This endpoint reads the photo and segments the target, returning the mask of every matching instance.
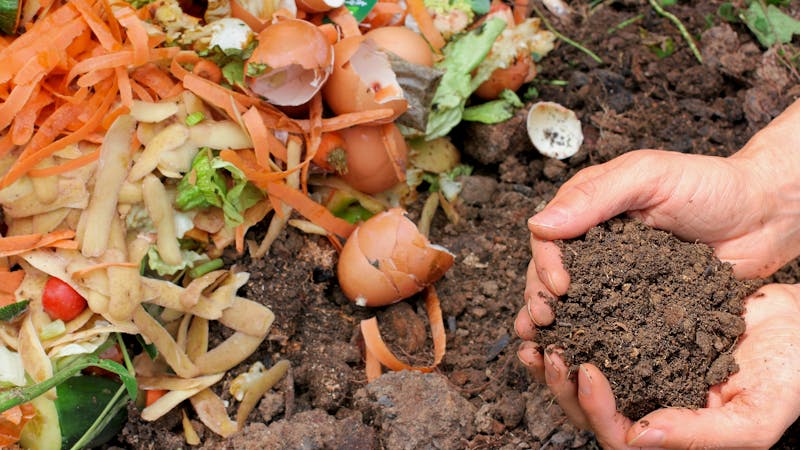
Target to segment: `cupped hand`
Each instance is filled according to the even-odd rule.
[[[609,382],[596,367],[590,364],[581,365],[575,382],[557,352],[542,355],[533,342],[523,342],[518,355],[537,379],[545,380],[569,419],[578,426],[593,430],[600,444],[606,449],[653,448],[769,448],[800,415],[800,325],[800,285],[784,285],[773,284],[764,287],[747,299],[745,316],[746,330],[733,353],[740,369],[725,382],[712,387],[709,392],[706,408],[696,409],[669,408],[657,410],[634,422],[618,413]]]
[[[703,242],[713,247],[718,258],[733,264],[734,272],[739,278],[755,278],[769,275],[800,253],[800,134],[796,133],[796,124],[800,122],[800,99],[754,137],[737,154],[727,158],[654,150],[642,150],[626,153],[608,162],[583,169],[566,182],[543,210],[529,219],[528,226],[531,232],[532,257],[527,276],[525,296],[526,306],[517,319],[517,329],[523,339],[531,339],[534,333],[533,323],[545,326],[553,321],[553,313],[547,302],[553,297],[565,294],[569,284],[569,276],[562,264],[559,250],[552,240],[576,238],[594,226],[622,213],[626,213],[653,227],[671,232],[682,240]]]

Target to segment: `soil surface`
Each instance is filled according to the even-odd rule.
[[[288,229],[264,260],[239,259],[236,263],[253,275],[241,294],[270,306],[276,315],[275,325],[263,347],[216,388],[234,411],[236,404],[226,392],[231,378],[259,359],[269,365],[284,357],[293,363],[288,378],[260,402],[243,431],[224,441],[194,421],[206,449],[355,449],[366,448],[409,449],[531,449],[598,448],[591,434],[572,428],[547,389],[535,384],[515,356],[519,341],[513,330],[513,318],[523,303],[524,278],[530,255],[526,219],[553,196],[560,185],[582,168],[605,161],[635,148],[660,148],[680,152],[727,156],[736,151],[756,132],[800,95],[797,72],[784,62],[777,51],[761,48],[744,25],[726,23],[716,14],[721,1],[681,2],[669,8],[697,39],[705,61],[699,64],[673,23],[654,12],[647,1],[568,2],[576,9],[570,18],[559,20],[540,7],[556,29],[602,56],[603,64],[564,42],[542,60],[534,84],[538,100],[555,101],[575,111],[583,125],[585,138],[581,152],[565,161],[542,158],[524,136],[524,110],[502,125],[462,125],[452,137],[463,151],[463,160],[476,168],[474,174],[463,179],[464,189],[457,209],[461,221],[451,224],[439,211],[431,228],[431,240],[450,249],[456,256],[455,264],[437,285],[446,324],[447,354],[435,373],[391,372],[367,385],[358,330],[359,320],[377,315],[384,336],[391,348],[409,363],[429,364],[433,358],[422,298],[415,297],[397,305],[369,310],[352,305],[339,291],[335,275],[336,252],[326,240]],[[116,447],[146,449],[185,448],[178,411],[153,424],[140,421],[134,408]],[[772,278],[781,282],[800,282],[800,264],[793,262]],[[797,448],[799,434],[795,425],[779,448]],[[664,45],[670,39],[675,51],[667,56],[655,54],[653,45]],[[784,10],[800,19],[800,6],[794,2]],[[418,205],[410,207],[411,219],[418,219]],[[642,15],[630,25],[616,29],[611,28]],[[252,231],[260,241],[264,229]],[[223,339],[220,329],[213,338]]]
[[[615,394],[618,409],[635,420],[660,407],[704,408],[709,387],[722,382],[738,368],[731,353],[737,338],[745,331],[743,299],[756,289],[758,284],[739,281],[733,276],[732,267],[715,257],[711,248],[704,244],[683,242],[666,232],[652,229],[635,220],[614,219],[590,230],[581,238],[559,243],[565,267],[570,275],[570,285],[566,295],[551,303],[557,319],[552,326],[541,328],[538,341],[542,346],[554,345],[561,350],[573,375],[580,363],[591,362],[603,370]]]

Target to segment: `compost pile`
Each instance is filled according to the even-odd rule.
[[[731,266],[718,260],[713,254],[713,250],[704,244],[683,242],[666,232],[652,229],[637,221],[614,219],[592,229],[582,238],[560,243],[565,266],[571,277],[570,287],[565,296],[552,303],[557,320],[553,326],[541,329],[540,343],[545,346],[553,344],[563,350],[566,362],[574,371],[582,362],[591,362],[600,367],[609,380],[617,400],[617,406],[627,417],[639,418],[660,407],[704,407],[709,386],[720,383],[738,369],[731,352],[738,337],[745,331],[743,300],[758,284],[734,279]]]

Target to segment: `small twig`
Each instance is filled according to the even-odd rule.
[[[600,57],[590,50],[579,43],[565,36],[555,29],[546,17],[541,12],[535,4],[531,3],[531,6],[533,10],[542,21],[546,28],[556,36],[556,37],[570,45],[585,53],[597,63],[604,64],[604,61]]]
[[[644,15],[639,13],[638,15],[623,21],[607,30],[607,34],[612,34],[630,25],[643,19]]]
[[[658,0],[648,0],[651,5],[656,12],[670,21],[679,29],[681,35],[686,41],[697,60],[702,64],[703,60],[699,50],[694,40],[681,21],[673,14],[663,9],[663,8],[658,2]]]

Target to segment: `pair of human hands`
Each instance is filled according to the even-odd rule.
[[[769,448],[800,415],[800,285],[766,285],[746,300],[745,331],[734,352],[740,370],[722,383],[710,388],[706,408],[696,410],[673,408],[659,409],[634,422],[617,412],[611,388],[603,374],[592,364],[582,364],[576,378],[568,376],[568,369],[556,352],[542,354],[536,343],[536,327],[552,324],[554,314],[544,298],[563,295],[569,286],[569,275],[562,266],[560,252],[552,240],[576,238],[595,225],[625,212],[650,226],[668,231],[685,240],[708,243],[721,260],[732,263],[737,278],[766,277],[800,253],[800,155],[800,137],[794,131],[800,121],[800,100],[758,134],[733,157],[723,158],[649,150],[630,152],[604,164],[585,168],[564,184],[547,207],[528,221],[533,256],[528,269],[525,295],[526,303],[515,319],[516,332],[523,340],[517,355],[537,380],[546,382],[569,419],[578,426],[593,430],[599,442],[607,449],[650,447],[671,448]]]

